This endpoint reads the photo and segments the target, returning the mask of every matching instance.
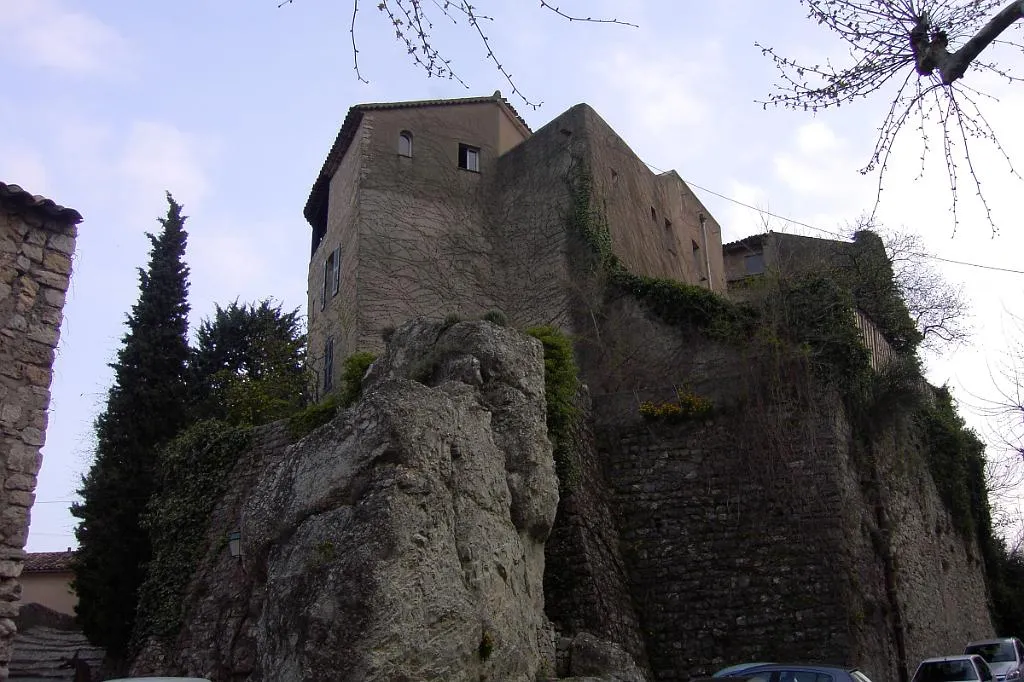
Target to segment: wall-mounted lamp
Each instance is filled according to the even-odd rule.
[[[228,548],[231,557],[241,557],[242,550],[241,545],[241,531],[233,531],[228,534]]]

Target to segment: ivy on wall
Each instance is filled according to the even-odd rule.
[[[577,368],[570,339],[558,329],[550,326],[527,328],[527,333],[540,341],[544,348],[545,392],[547,407],[547,424],[548,436],[552,443],[556,472],[562,493],[572,492],[580,484],[581,472],[578,456],[573,447],[572,433],[581,413],[576,403],[576,397],[580,387]]]
[[[147,577],[140,589],[135,637],[139,641],[148,636],[168,637],[176,633],[182,621],[182,605],[186,588],[200,559],[208,551],[207,536],[210,513],[225,493],[230,482],[229,476],[240,454],[250,446],[251,429],[229,425],[214,419],[193,424],[161,449],[157,474],[156,492],[150,500],[142,522],[152,539],[153,555],[147,567]]]

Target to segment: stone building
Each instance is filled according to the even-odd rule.
[[[28,192],[16,185],[0,183],[0,477],[2,481],[0,501],[0,679],[6,679],[15,629],[13,620],[21,592],[18,578],[22,571],[30,514],[45,435],[53,361],[71,269],[80,213]]]
[[[554,324],[571,329],[573,301],[580,285],[572,275],[567,218],[586,183],[590,207],[599,207],[608,224],[614,251],[634,273],[667,277],[724,291],[720,226],[674,171],[655,175],[589,105],[576,105],[534,133],[498,91],[489,97],[355,105],[350,109],[311,192],[304,213],[313,230],[308,278],[310,355],[322,392],[330,391],[338,381],[340,360],[357,350],[380,350],[381,332],[414,316],[479,315],[492,308],[502,309],[515,324]]]

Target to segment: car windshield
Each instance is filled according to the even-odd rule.
[[[976,654],[980,656],[990,663],[1010,662],[1015,660],[1015,654],[1013,645],[1009,642],[995,642],[968,646],[964,653],[968,654]]]
[[[915,675],[913,682],[960,682],[978,680],[978,676],[973,666],[969,660],[946,661],[923,663]]]

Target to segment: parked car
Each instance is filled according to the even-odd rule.
[[[953,655],[955,656],[936,657],[923,660],[919,665],[913,677],[911,682],[995,682],[994,674],[984,659],[978,655]]]
[[[715,673],[713,677],[724,679],[742,678],[751,682],[872,682],[863,672],[857,669],[837,666],[805,664],[753,663],[731,666]]]
[[[963,653],[978,655],[985,659],[996,678],[997,682],[1017,682],[1024,677],[1024,644],[1016,637],[981,640],[969,643]]]
[[[156,677],[141,677],[119,678],[107,682],[212,682],[206,678],[184,677],[178,677],[158,676]]]

